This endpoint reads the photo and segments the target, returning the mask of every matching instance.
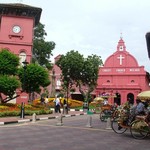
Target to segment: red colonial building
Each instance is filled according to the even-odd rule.
[[[127,99],[127,98],[131,98],[134,103],[135,100],[137,95],[142,91],[148,90],[150,89],[149,84],[150,79],[149,77],[149,73],[144,70],[144,66],[139,66],[137,61],[134,56],[131,55],[126,49],[125,43],[123,39],[121,37],[118,43],[116,51],[106,59],[106,60],[103,67],[101,67],[99,71],[99,75],[97,83],[98,84],[96,90],[95,88],[96,96],[103,95],[107,94],[110,95],[109,99],[109,103],[113,103],[115,102],[120,105],[120,104],[124,103]]]
[[[134,104],[137,95],[142,91],[148,90],[150,89],[149,82],[150,82],[149,73],[144,70],[144,66],[139,66],[137,61],[134,56],[131,55],[126,49],[125,43],[123,39],[121,37],[120,39],[115,52],[107,58],[104,64],[99,70],[99,74],[96,88],[92,93],[92,97],[95,98],[93,97],[108,95],[108,99],[111,104],[117,103],[119,105],[125,102],[128,98],[132,99],[132,100]],[[53,70],[54,68],[55,72],[55,86],[56,94],[58,94],[61,89],[61,71],[59,67],[58,69],[58,66],[54,64]],[[80,93],[78,89],[76,87],[76,91],[74,93],[70,93],[71,97],[74,99],[83,100],[83,98]],[[60,58],[59,54],[55,59],[55,61]],[[50,89],[52,88],[51,86]]]
[[[25,60],[29,63],[30,63],[32,55],[33,39],[33,35],[34,35],[33,31],[35,31],[33,29],[39,22],[42,10],[41,8],[38,8],[27,5],[22,4],[18,3],[14,3],[12,4],[0,4],[0,49],[3,48],[7,49],[20,57],[20,65],[24,65],[21,63],[25,61]],[[17,94],[21,95],[16,99],[13,100],[18,103],[24,102],[27,103],[28,101],[28,95],[25,93],[20,93],[20,89],[19,91],[18,89]]]

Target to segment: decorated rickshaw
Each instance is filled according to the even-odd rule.
[[[143,116],[136,116],[134,120],[131,120],[131,114],[127,113],[127,110],[124,108],[120,106],[120,109],[118,106],[118,108],[114,113],[112,117],[111,126],[114,131],[119,134],[125,133],[124,132],[128,129],[130,129],[131,136],[137,139],[142,139],[150,135],[150,111],[147,112],[147,115]],[[144,102],[149,102],[150,100],[150,91],[143,91],[145,92],[141,92],[138,96],[137,94],[137,98],[143,101]]]
[[[149,105],[147,109],[147,114],[144,116],[136,116],[136,119],[131,123],[130,127],[130,131],[132,136],[137,139],[142,139],[148,136],[149,134],[150,136],[150,108],[149,110],[150,106],[149,108],[150,104],[150,91],[144,91],[140,93],[137,96],[137,98],[144,102],[148,103]]]
[[[106,121],[109,117],[110,119],[113,113],[116,108],[116,106],[108,103],[108,98],[113,97],[115,97],[115,95],[111,95],[106,93],[104,94],[103,94],[95,98],[94,101],[95,101],[99,102],[100,114],[100,120],[102,121]]]
[[[124,106],[121,106],[117,107],[117,108],[112,115],[111,122],[111,126],[115,133],[121,134],[125,132],[126,130],[130,128],[130,120],[129,122],[130,115],[126,109],[127,108],[122,107]]]

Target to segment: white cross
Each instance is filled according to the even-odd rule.
[[[120,65],[122,65],[122,61],[124,58],[121,54],[120,56],[116,58],[120,59]]]

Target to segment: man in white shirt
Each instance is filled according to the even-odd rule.
[[[53,102],[55,102],[55,110],[56,114],[57,112],[61,113],[60,106],[61,106],[59,97],[57,96]]]

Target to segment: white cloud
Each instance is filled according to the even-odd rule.
[[[134,55],[140,65],[145,65],[146,70],[150,72],[150,62],[147,51],[145,35],[150,29],[150,21],[149,17],[150,11],[150,0],[87,0],[26,0],[22,0],[22,4],[23,3],[37,7],[41,7],[43,9],[41,17],[41,23],[45,24],[45,28],[48,35],[45,40],[52,41],[56,42],[56,47],[53,52],[55,58],[59,54],[65,53],[73,49],[77,50],[86,56],[88,55],[95,54],[102,56],[103,62],[109,56],[116,51],[116,49],[120,36],[121,31],[125,42],[127,50],[130,54]],[[19,2],[19,0],[1,0],[1,3],[13,2]]]

